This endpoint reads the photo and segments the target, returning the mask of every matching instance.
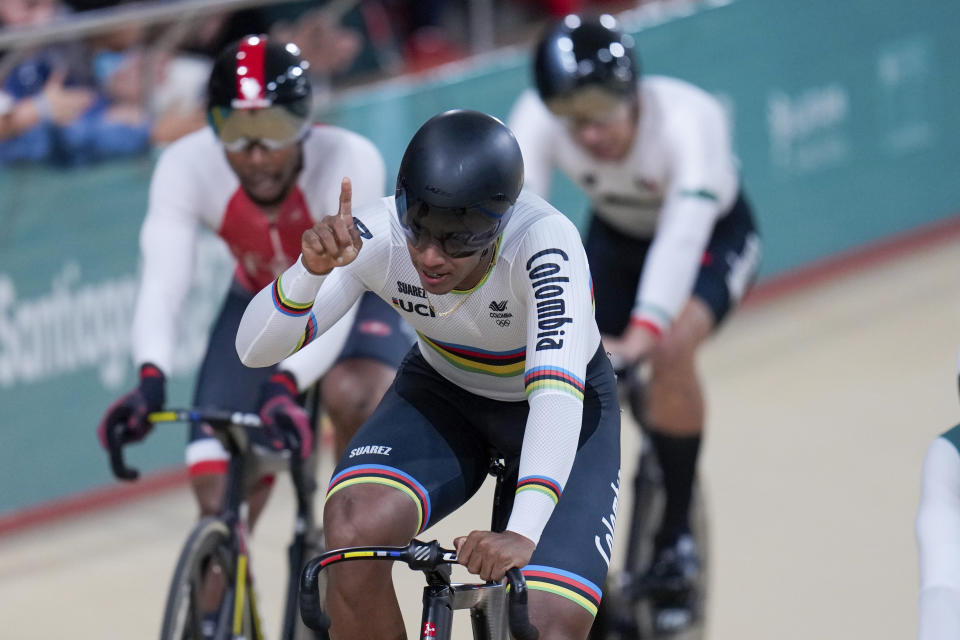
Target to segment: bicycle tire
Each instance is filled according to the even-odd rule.
[[[628,518],[623,517],[628,529],[617,533],[628,537],[623,569],[619,571],[609,570],[599,608],[589,635],[589,640],[638,640],[651,637],[652,624],[650,611],[645,601],[635,599],[631,594],[634,582],[649,562],[652,555],[653,539],[663,506],[664,497],[659,467],[649,446],[649,441],[644,440],[637,468],[631,481],[632,493],[632,507]]]
[[[628,585],[645,571],[652,559],[653,541],[665,501],[659,466],[652,451],[644,449],[634,480],[634,502],[629,524],[626,569],[627,587],[620,586],[625,575],[609,576],[595,621],[589,636],[590,640],[642,640],[665,638],[672,640],[702,640],[708,590],[709,544],[706,502],[697,477],[695,481],[691,509],[691,529],[700,554],[701,571],[697,581],[697,599],[694,609],[696,618],[690,626],[680,631],[667,634],[655,632],[652,606],[648,598],[635,599],[623,590],[632,588]]]
[[[680,630],[671,632],[657,632],[654,622],[654,608],[649,598],[641,598],[636,607],[637,635],[625,635],[623,640],[643,640],[668,638],[672,640],[702,640],[705,636],[705,615],[708,595],[709,553],[709,534],[706,501],[698,477],[694,478],[693,495],[690,508],[691,529],[699,554],[700,570],[696,583],[696,599],[693,605],[694,619],[692,623]],[[634,554],[634,565],[628,568],[633,576],[641,576],[652,560],[654,535],[662,516],[665,500],[665,494],[660,478],[659,464],[652,454],[647,461],[654,469],[649,470],[644,481],[646,485],[637,492],[649,494],[638,500],[638,506],[644,501],[645,514],[639,514],[639,519],[645,524],[640,531],[641,538],[628,541],[628,545],[637,545],[639,552]]]
[[[218,640],[231,637],[229,630],[232,623],[232,601],[236,580],[236,558],[233,550],[230,530],[224,522],[216,518],[206,517],[196,524],[183,546],[169,588],[161,628],[160,640],[204,640],[200,627],[204,618],[197,606],[198,591],[209,562],[215,558],[226,580],[226,586],[221,604],[219,608],[217,630],[214,637]],[[244,628],[251,631],[256,625],[247,598],[245,602]],[[254,637],[248,634],[244,637]]]

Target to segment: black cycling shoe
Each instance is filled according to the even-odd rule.
[[[692,625],[697,620],[697,586],[700,573],[700,563],[696,544],[691,534],[682,534],[675,543],[658,550],[650,567],[641,578],[640,583],[642,589],[649,597],[652,605],[653,625],[657,634],[667,634],[681,631]]]

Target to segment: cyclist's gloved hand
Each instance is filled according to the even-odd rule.
[[[268,432],[268,437],[277,436],[294,452],[304,459],[310,455],[313,447],[313,433],[308,415],[297,400],[297,384],[292,374],[285,371],[278,371],[271,376],[261,388],[259,416]]]
[[[107,410],[98,427],[98,436],[102,446],[107,449],[107,430],[121,423],[123,427],[121,440],[122,444],[141,440],[148,435],[153,426],[147,419],[148,414],[162,410],[165,400],[165,377],[162,371],[153,364],[145,363],[140,368],[140,382],[138,387],[116,400]]]

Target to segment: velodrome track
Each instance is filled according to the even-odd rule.
[[[960,335],[960,300],[956,275],[960,257],[960,224],[930,235],[907,251],[880,252],[854,270],[827,269],[831,277],[791,289],[787,295],[758,295],[736,315],[703,352],[702,369],[708,382],[709,430],[702,467],[711,519],[709,638],[791,640],[868,638],[898,640],[915,635],[917,579],[913,519],[918,496],[921,459],[930,438],[960,420],[956,388],[956,356]],[[0,637],[13,639],[129,640],[156,637],[167,582],[179,547],[194,518],[194,507],[185,485],[146,498],[9,532],[0,540]],[[283,478],[253,539],[254,564],[268,630],[276,636],[284,573],[284,551],[291,525],[291,501]],[[449,545],[454,535],[487,526],[490,483],[460,514],[425,534]],[[399,569],[395,573],[406,611],[419,612],[420,577]],[[635,429],[624,422],[624,481],[632,474]],[[469,637],[469,622],[463,617],[458,638]],[[408,629],[414,629],[420,614],[408,615]]]

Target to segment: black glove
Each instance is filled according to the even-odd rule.
[[[313,449],[313,432],[308,415],[297,399],[297,384],[292,374],[285,371],[277,371],[262,385],[259,404],[259,414],[264,425],[266,438],[271,441],[277,441],[304,459],[308,458]]]
[[[161,410],[165,402],[165,377],[158,367],[149,363],[141,365],[139,386],[114,402],[107,410],[98,427],[98,435],[102,446],[107,449],[107,431],[119,423],[123,425],[121,444],[141,440],[149,434],[153,425],[147,419],[148,414]]]

